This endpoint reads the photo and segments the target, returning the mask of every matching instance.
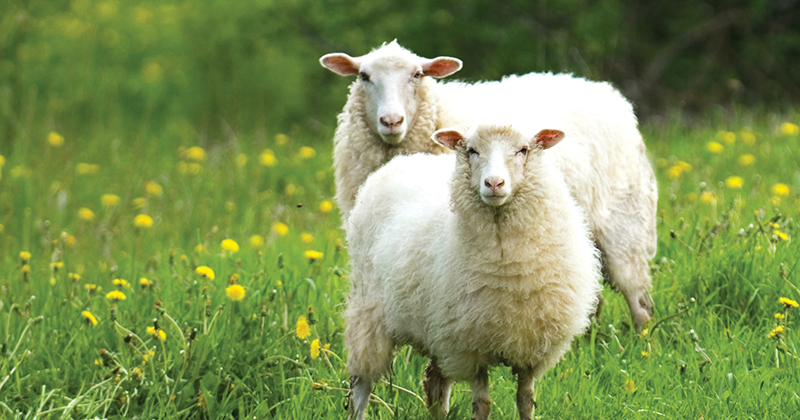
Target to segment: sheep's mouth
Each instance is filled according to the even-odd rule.
[[[404,137],[405,137],[405,133],[400,131],[396,131],[394,132],[383,132],[379,133],[384,143],[391,145],[396,145],[403,141]]]
[[[481,193],[481,200],[486,204],[493,207],[497,207],[501,206],[506,203],[509,197],[509,194],[498,192],[494,193]]]

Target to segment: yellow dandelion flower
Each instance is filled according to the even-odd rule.
[[[125,288],[130,286],[129,282],[123,279],[116,278],[112,280],[112,284],[115,286],[119,288]]]
[[[774,230],[773,232],[775,236],[784,241],[788,241],[789,238],[787,234],[779,230]]]
[[[772,329],[768,335],[769,338],[773,338],[778,339],[784,331],[784,327],[779,325]]]
[[[132,204],[134,209],[139,210],[143,208],[147,203],[147,202],[146,198],[142,197],[137,197],[132,200]]]
[[[325,200],[320,203],[319,207],[319,211],[323,213],[327,213],[333,210],[333,203],[329,200]]]
[[[78,210],[78,217],[81,219],[85,221],[90,221],[94,220],[95,216],[94,212],[90,209],[85,207],[83,207]]]
[[[785,122],[780,125],[780,130],[781,134],[786,135],[796,135],[800,133],[800,127],[797,125],[789,122]]]
[[[81,281],[81,276],[78,274],[70,272],[69,274],[68,272],[68,279],[72,280],[73,282],[78,283]]]
[[[202,147],[194,146],[186,149],[185,154],[186,159],[196,161],[204,161],[206,158],[206,151]]]
[[[310,335],[310,328],[308,322],[304,316],[299,316],[296,326],[296,334],[299,339],[304,339]]]
[[[27,276],[30,273],[31,269],[29,265],[28,264],[24,264],[21,268],[21,273],[22,271],[23,276]]]
[[[791,192],[791,190],[789,186],[785,184],[781,183],[775,183],[777,184],[773,185],[771,189],[772,193],[778,196],[789,196]]]
[[[316,155],[316,151],[312,148],[307,146],[304,146],[299,149],[299,153],[298,156],[302,159],[308,159],[313,157]]]
[[[87,291],[91,293],[101,290],[103,288],[93,284],[85,284],[84,286]]]
[[[138,214],[134,219],[133,223],[136,228],[148,228],[152,227],[153,223],[153,219],[148,215],[144,214]]]
[[[49,282],[51,286],[55,286],[56,282],[56,278],[55,277],[51,277],[49,281]]]
[[[246,291],[241,285],[237,284],[233,284],[226,288],[226,295],[230,300],[235,301],[239,301],[243,300],[246,295]]]
[[[707,150],[712,153],[717,154],[722,153],[724,150],[724,146],[721,144],[717,142],[713,141],[707,143]]]
[[[676,165],[674,165],[667,169],[667,170],[666,174],[669,179],[675,180],[681,178],[684,172],[684,171],[680,166]]]
[[[238,243],[231,239],[226,239],[221,242],[221,248],[225,251],[232,253],[234,253],[238,252],[240,248],[239,247]]]
[[[195,270],[196,274],[200,275],[202,277],[207,278],[210,280],[214,280],[215,278],[215,274],[213,270],[209,267],[205,266],[198,266]]]
[[[330,350],[330,343],[328,343],[324,345],[323,348],[326,350]]]
[[[744,166],[748,166],[752,165],[755,161],[755,156],[751,154],[744,154],[739,157],[738,160],[739,165]]]
[[[775,313],[774,315],[775,319],[780,320],[781,320],[785,319],[785,315],[781,313]]]
[[[798,307],[798,303],[795,301],[791,299],[783,297],[779,298],[780,303],[784,304],[785,309],[789,309],[796,308]]]
[[[64,267],[64,263],[59,261],[60,262],[55,262],[51,263],[51,268],[52,268],[54,272],[56,272],[60,269]]]
[[[650,356],[648,355],[651,354],[647,351],[641,351],[641,355],[644,357]]]
[[[311,250],[307,250],[309,251],[305,251],[304,256],[312,262],[323,257],[325,255],[322,253],[317,251]]]
[[[314,339],[311,343],[310,348],[310,355],[312,359],[317,359],[320,355],[320,347],[321,349],[320,343],[318,339]]]
[[[202,244],[197,244],[194,248],[195,252],[199,254],[200,252],[201,254],[204,249],[204,245]]]
[[[87,311],[82,311],[81,314],[85,322],[91,326],[95,326],[99,323],[98,322],[96,318],[91,312]]]
[[[274,166],[278,162],[273,152],[269,149],[266,149],[260,154],[259,159],[260,163],[265,166],[270,167]]]
[[[148,195],[155,196],[161,196],[163,193],[163,189],[161,185],[157,183],[150,181],[152,182],[147,182],[145,186],[145,190]]]
[[[71,247],[75,245],[76,239],[73,235],[68,235],[64,238],[64,242],[66,246]]]
[[[94,175],[98,173],[100,168],[98,164],[81,163],[76,164],[76,172],[80,175]]]
[[[305,244],[311,243],[314,239],[314,236],[311,234],[306,232],[302,232],[304,233],[301,233],[301,242]]]
[[[21,259],[22,264],[27,264],[31,257],[31,253],[27,251],[21,251],[19,255],[20,261]]]
[[[114,194],[105,194],[101,196],[101,203],[103,206],[110,207],[116,206],[118,205],[120,201],[120,197]]]
[[[255,234],[257,235],[252,235],[250,238],[250,245],[255,248],[257,248],[263,246],[265,242],[264,243],[264,238],[260,235]]]
[[[142,354],[143,360],[145,362],[149,361],[151,359],[155,356],[155,351],[151,350],[148,351]]]
[[[50,132],[47,137],[47,140],[50,145],[54,147],[59,147],[63,145],[64,143],[64,137],[59,134],[55,132]]]
[[[725,183],[728,188],[735,189],[741,189],[743,185],[743,180],[741,177],[737,176],[731,176],[726,179]]]
[[[756,136],[751,132],[746,130],[739,132],[739,136],[745,144],[749,145],[753,145],[754,144],[756,140]]]
[[[629,392],[634,392],[635,390],[635,384],[633,380],[629,379],[627,379],[624,385],[624,389]]]
[[[6,158],[2,155],[0,155],[0,169],[6,162]]]
[[[288,226],[280,222],[276,222],[272,225],[272,229],[277,235],[282,237],[287,235],[289,231],[289,230]]]
[[[108,299],[116,302],[121,301],[126,299],[126,295],[120,291],[115,290],[108,293],[106,296],[107,300]]]
[[[718,139],[729,145],[731,145],[735,143],[736,138],[736,134],[732,132],[728,131],[720,131],[717,135]]]
[[[166,340],[166,334],[161,328],[157,329],[153,326],[150,326],[146,328],[146,333],[155,339],[162,341],[162,342]]]
[[[151,287],[153,283],[152,281],[146,278],[140,278],[139,283],[140,283],[140,287],[143,289]]]
[[[288,143],[288,136],[282,133],[280,133],[275,136],[275,141],[276,145],[282,146]]]
[[[244,154],[238,154],[235,159],[235,163],[237,167],[242,167],[246,166],[248,159],[246,155]]]

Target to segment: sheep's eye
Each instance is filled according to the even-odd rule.
[[[472,156],[479,156],[479,153],[475,150],[473,148],[469,148],[468,151],[469,155]]]
[[[521,154],[522,156],[526,156],[528,152],[528,147],[524,147],[518,151],[518,154]]]
[[[422,77],[422,72],[420,71],[418,71],[414,73],[413,77],[416,79],[418,79]]]
[[[361,72],[360,71],[359,76],[363,82],[369,82],[370,80],[370,76],[363,72]]]

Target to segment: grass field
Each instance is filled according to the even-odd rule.
[[[347,254],[334,205],[329,135],[278,134],[231,137],[226,141],[199,145],[183,138],[66,138],[55,132],[44,132],[28,141],[15,141],[0,160],[0,418],[343,418],[348,375],[344,363],[342,305],[348,286]],[[800,409],[799,310],[779,299],[800,300],[798,268],[799,166],[800,137],[796,117],[755,119],[747,124],[687,129],[676,123],[643,127],[659,181],[659,250],[652,264],[655,318],[641,337],[631,331],[625,299],[607,289],[605,310],[585,338],[576,339],[571,352],[537,384],[537,418],[794,418]],[[397,352],[392,383],[376,386],[370,418],[426,418],[419,382],[426,360],[406,347]],[[514,381],[508,368],[495,368],[491,374],[492,418],[515,418]],[[451,418],[469,418],[471,396],[467,384],[459,384],[453,394]]]

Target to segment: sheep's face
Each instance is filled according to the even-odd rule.
[[[564,136],[563,132],[556,130],[542,130],[531,139],[509,126],[482,125],[471,131],[465,136],[456,130],[444,129],[436,131],[433,136],[436,142],[459,153],[459,162],[469,166],[470,188],[485,204],[494,207],[504,206],[514,195],[525,178],[525,168],[531,154],[537,154],[559,142]]]
[[[416,93],[423,77],[428,76],[439,78],[447,76],[461,69],[461,61],[455,58],[443,57],[428,59],[417,56],[393,41],[363,56],[354,58],[342,53],[327,54],[320,59],[321,64],[332,71],[343,76],[357,75],[366,95],[366,112],[369,124],[373,131],[379,135],[384,142],[394,145],[399,144],[406,136],[410,125],[416,118],[419,105]]]

